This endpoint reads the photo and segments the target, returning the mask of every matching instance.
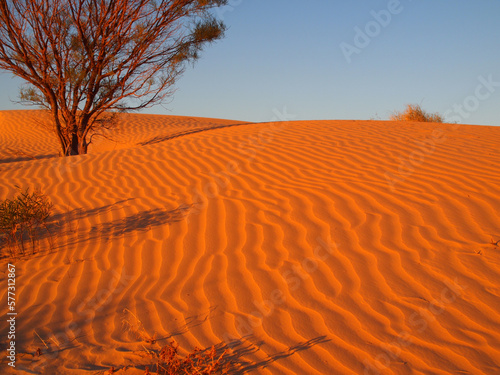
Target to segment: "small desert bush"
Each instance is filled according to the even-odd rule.
[[[15,257],[18,255],[25,255],[27,245],[25,244],[25,240],[29,240],[31,244],[32,254],[35,254],[36,243],[41,230],[45,230],[50,238],[50,233],[47,225],[47,221],[52,212],[53,205],[47,196],[36,190],[30,193],[29,188],[24,191],[16,186],[19,192],[17,196],[12,199],[6,199],[0,203],[0,234],[10,251],[10,256]]]
[[[424,111],[419,105],[415,105],[409,104],[404,111],[400,112],[395,112],[390,116],[390,120],[395,121],[408,121],[427,122],[431,122],[442,123],[444,120],[442,116],[438,113],[431,114]]]
[[[181,357],[178,352],[178,345],[173,341],[168,345],[164,346],[159,352],[152,351],[148,351],[152,358],[156,361],[155,372],[159,375],[197,374],[209,375],[222,374],[228,374],[232,364],[226,358],[227,351],[218,354],[214,345],[209,349],[203,350],[196,348],[185,357]],[[146,373],[150,373],[147,369]]]
[[[190,374],[209,375],[228,374],[230,370],[236,370],[239,365],[230,360],[228,350],[219,350],[214,346],[204,350],[196,348],[184,357],[178,353],[178,345],[173,341],[162,347],[158,345],[156,335],[151,335],[147,332],[139,318],[128,309],[124,309],[124,316],[122,322],[127,331],[131,332],[139,339],[147,344],[156,346],[156,349],[143,347],[148,357],[152,360],[153,364],[151,368],[157,375],[167,375]],[[147,366],[145,373],[147,375],[151,374]]]

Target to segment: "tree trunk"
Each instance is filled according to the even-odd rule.
[[[78,155],[79,153],[79,142],[78,135],[75,133],[74,133],[70,135],[71,137],[71,142],[70,146],[66,152],[66,156],[71,155]]]
[[[68,148],[63,151],[64,156],[87,154],[88,149],[88,145],[86,141],[83,137],[81,139],[77,133],[73,133],[69,135],[70,139],[70,143]]]
[[[85,139],[83,138],[82,137],[79,141],[78,152],[78,154],[87,154],[88,146],[88,145]]]

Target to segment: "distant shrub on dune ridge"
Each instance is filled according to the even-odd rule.
[[[428,122],[444,123],[444,118],[438,113],[431,114],[424,111],[419,105],[415,105],[409,104],[404,111],[400,112],[396,111],[390,116],[390,120],[395,121],[407,121]]]

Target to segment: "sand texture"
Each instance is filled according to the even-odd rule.
[[[500,127],[372,121],[305,121],[250,124],[241,121],[133,114],[122,117],[115,132],[97,135],[88,155],[59,158],[56,137],[34,123],[46,121],[39,111],[0,111],[0,199],[14,196],[17,186],[38,188],[49,196],[56,210],[49,227],[55,237],[52,251],[46,235],[41,238],[37,254],[12,261],[16,267],[16,325],[17,371],[10,371],[6,357],[8,327],[5,316],[0,323],[2,352],[0,373],[31,374],[105,374],[113,366],[118,374],[142,374],[149,361],[144,348],[155,350],[174,339],[182,353],[216,345],[218,350],[231,349],[231,360],[240,365],[235,374],[500,374],[500,247],[493,242],[500,240]],[[7,259],[4,255],[0,262],[1,310],[7,312]],[[143,323],[133,331],[126,327],[137,317]],[[155,334],[155,344],[145,342]]]

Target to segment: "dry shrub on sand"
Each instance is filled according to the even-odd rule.
[[[159,349],[147,348],[143,345],[144,350],[148,356],[153,360],[152,370],[159,375],[198,374],[205,375],[228,374],[230,370],[236,369],[239,365],[230,360],[229,356],[229,350],[219,350],[214,346],[203,350],[196,348],[183,358],[178,352],[178,344],[172,341]],[[137,338],[151,345],[157,344],[156,335],[152,336],[146,332],[143,324],[137,316],[128,309],[124,309],[123,326],[130,332],[134,333]],[[145,371],[145,375],[151,374],[148,366]],[[113,367],[111,373],[115,372]]]
[[[156,362],[155,369],[157,374],[162,375],[193,374],[213,375],[218,374],[228,374],[232,366],[226,357],[227,351],[218,354],[214,345],[209,349],[203,350],[196,348],[185,357],[181,357],[178,353],[178,346],[173,341],[168,345],[164,346],[159,352],[149,351],[148,352]],[[149,373],[148,369],[145,374]]]
[[[400,112],[396,111],[390,116],[390,120],[395,121],[406,121],[429,122],[433,122],[440,123],[444,122],[443,117],[438,113],[431,114],[426,112],[418,105],[408,104],[405,111]]]
[[[20,187],[16,186],[19,192],[17,196],[12,199],[6,199],[0,203],[0,234],[10,251],[10,255],[14,258],[19,255],[25,255],[26,247],[26,239],[31,243],[32,254],[35,254],[36,244],[42,229],[47,232],[49,238],[51,238],[47,223],[48,218],[52,213],[53,205],[48,197],[38,190],[31,192],[27,188],[24,192]]]

